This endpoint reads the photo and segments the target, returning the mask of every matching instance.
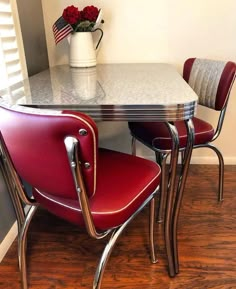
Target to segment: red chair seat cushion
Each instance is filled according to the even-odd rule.
[[[115,227],[120,225],[124,222],[138,209],[148,196],[152,194],[160,181],[160,168],[156,163],[130,155],[103,149],[99,149],[96,193],[90,199],[90,205],[96,229],[104,230]],[[75,200],[56,197],[47,193],[34,190],[33,194],[36,200],[43,206],[60,217],[81,226],[84,226],[83,217],[80,209],[79,202]]]
[[[136,138],[150,147],[153,147],[162,150],[170,150],[172,147],[172,140],[168,129],[164,122],[130,122],[129,127],[132,135]],[[193,121],[195,132],[195,139],[194,143],[195,145],[207,143],[211,141],[214,135],[214,128],[208,123],[198,118],[194,117]],[[184,121],[178,121],[174,122],[179,134],[180,148],[186,147],[187,139],[187,132]]]

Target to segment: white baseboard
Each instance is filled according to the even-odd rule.
[[[208,156],[192,156],[191,160],[191,164],[207,164],[211,165],[212,164],[217,165],[218,163],[218,159],[215,155],[214,157]],[[224,161],[225,165],[236,165],[236,157],[224,157]],[[155,159],[153,155],[147,155],[142,157],[149,159],[153,161],[155,161]]]
[[[15,221],[11,228],[3,240],[0,245],[0,262],[1,262],[7,252],[17,236],[18,230],[17,226],[17,222]]]
[[[202,157],[196,156],[192,156],[191,163],[194,164],[218,164],[218,158],[216,157],[211,157],[207,156]],[[236,165],[236,157],[224,157],[224,161],[225,165]]]

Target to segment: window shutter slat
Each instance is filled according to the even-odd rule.
[[[11,6],[10,0],[0,0],[0,68],[0,76],[1,80],[0,89],[4,89],[17,83],[16,88],[14,85],[11,89],[11,95],[19,95],[19,92],[21,92],[20,96],[24,96],[24,91],[22,83],[23,76],[22,75],[22,70],[20,60],[15,29],[14,21]]]

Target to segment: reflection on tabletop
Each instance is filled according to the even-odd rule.
[[[4,89],[0,90],[0,103],[4,103],[13,105],[16,104],[26,104],[31,103],[36,105],[41,103],[46,104],[54,103],[55,104],[67,103],[76,104],[90,104],[91,99],[91,104],[95,104],[100,100],[105,97],[105,92],[99,81],[97,79],[97,71],[96,67],[86,68],[69,68],[70,72],[69,74],[67,66],[60,66],[55,69],[51,68],[22,81]]]

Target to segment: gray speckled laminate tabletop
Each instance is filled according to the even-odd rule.
[[[197,101],[197,96],[190,87],[183,79],[181,75],[171,65],[162,63],[155,64],[100,64],[95,67],[89,68],[71,68],[67,65],[56,66],[35,75],[5,90],[0,91],[0,101],[12,105],[21,105],[46,109],[70,109],[82,111],[89,114],[96,120],[166,120],[170,121],[191,118],[195,113]]]

